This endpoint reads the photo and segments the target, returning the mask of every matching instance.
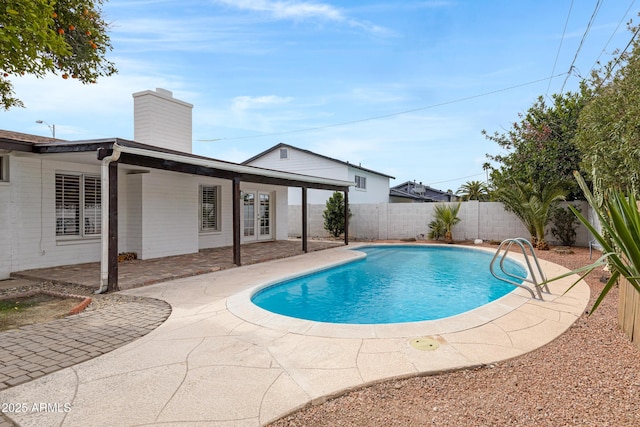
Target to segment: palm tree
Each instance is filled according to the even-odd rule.
[[[485,201],[489,199],[489,191],[486,183],[478,181],[469,181],[459,187],[456,194],[461,196],[464,201],[472,200]]]
[[[501,187],[497,189],[497,199],[502,202],[507,210],[513,212],[523,223],[531,235],[533,245],[538,249],[543,250],[550,249],[544,239],[546,226],[549,222],[554,208],[558,201],[564,200],[567,193],[566,189],[559,185],[547,185],[542,188],[532,182],[514,181],[513,187]]]
[[[436,223],[440,222],[445,231],[444,235],[445,241],[449,242],[453,242],[452,230],[451,232],[453,226],[461,221],[461,220],[457,215],[460,209],[461,205],[459,202],[455,207],[445,203],[439,203],[435,205],[434,212],[435,220],[431,222]]]

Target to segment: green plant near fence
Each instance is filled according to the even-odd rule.
[[[627,280],[636,292],[640,293],[640,215],[637,200],[634,194],[626,194],[621,191],[615,190],[608,192],[601,205],[599,205],[583,179],[576,171],[574,174],[589,203],[595,212],[601,224],[602,232],[597,231],[586,218],[575,208],[570,205],[569,207],[582,223],[593,235],[603,249],[603,255],[595,263],[550,280],[554,280],[581,272],[580,280],[597,268],[607,264],[612,274],[592,307],[592,312],[596,310],[604,298],[621,277]]]

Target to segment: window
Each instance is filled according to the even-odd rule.
[[[220,186],[210,186],[200,185],[200,232],[220,231],[219,210],[219,200]]]
[[[7,156],[0,156],[0,182],[5,181],[9,181],[8,167],[8,163],[9,157]]]
[[[280,148],[279,152],[280,154],[280,159],[288,159],[288,149],[286,148]]]
[[[366,189],[366,177],[355,175],[355,188],[362,189]]]
[[[80,174],[56,174],[56,236],[95,237],[101,233],[101,220],[102,216],[101,203],[101,186],[100,177]]]

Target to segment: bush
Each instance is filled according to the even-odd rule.
[[[326,208],[323,213],[324,227],[333,237],[338,237],[345,232],[345,201],[342,192],[335,192],[326,202]],[[352,214],[349,209],[348,217],[351,218]]]
[[[430,231],[428,237],[433,240],[438,240],[445,235],[446,229],[444,222],[440,220],[432,220],[429,224]]]
[[[563,246],[573,246],[576,241],[576,229],[579,223],[578,219],[569,208],[565,208],[557,207],[552,213],[551,218],[552,226],[551,231],[554,237],[558,239]],[[576,208],[579,213],[580,209]]]

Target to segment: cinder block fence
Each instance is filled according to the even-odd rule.
[[[428,223],[434,219],[434,203],[380,203],[378,204],[356,204],[349,206],[353,215],[349,224],[349,236],[356,240],[413,239],[420,234],[429,235]],[[475,239],[492,240],[501,240],[514,237],[530,237],[525,227],[514,214],[506,211],[502,203],[470,201],[462,202],[459,214],[461,221],[453,229],[454,240],[471,240]],[[308,235],[312,237],[326,237],[330,235],[325,231],[322,215],[326,205],[309,205]],[[289,210],[289,237],[301,237],[301,205],[290,205]],[[591,237],[585,227],[580,224],[577,229],[576,246],[587,246]],[[587,202],[571,202],[585,213],[590,212]],[[550,225],[547,230],[546,239],[549,243],[557,244],[555,237],[550,233]]]

